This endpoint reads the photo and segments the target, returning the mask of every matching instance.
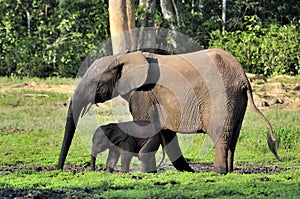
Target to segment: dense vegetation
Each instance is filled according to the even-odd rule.
[[[287,74],[292,75],[299,74],[300,70],[300,35],[295,25],[286,26],[288,25],[281,26],[272,24],[268,27],[262,27],[256,15],[249,19],[254,22],[247,26],[248,30],[242,31],[238,30],[230,32],[226,31],[222,33],[218,30],[211,33],[212,38],[210,42],[211,47],[221,48],[234,54],[246,70],[256,74],[274,75]]]
[[[83,0],[46,1],[38,0],[25,1],[21,0],[16,1],[0,0],[0,44],[0,76],[31,76],[46,77],[51,76],[74,77],[87,54],[102,42],[109,37],[108,5],[106,1],[102,0],[87,1]],[[263,73],[267,75],[284,74],[299,74],[300,70],[299,39],[299,24],[300,2],[296,0],[286,1],[282,0],[274,1],[264,0],[260,1],[254,0],[227,0],[226,32],[221,32],[222,26],[221,14],[222,6],[222,0],[194,0],[192,1],[177,1],[183,23],[176,23],[176,29],[192,38],[204,48],[215,47],[226,49],[237,57],[247,71],[255,73]],[[158,1],[154,17],[156,26],[168,28],[171,22],[163,20]],[[136,20],[138,23],[143,14],[143,9],[136,5]]]

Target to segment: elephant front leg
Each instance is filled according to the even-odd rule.
[[[129,172],[131,159],[132,159],[132,153],[124,150],[122,150],[121,153],[121,164],[122,172]]]
[[[109,149],[109,154],[107,160],[106,167],[105,171],[108,172],[112,173],[113,172],[116,165],[118,161],[120,154],[120,152],[114,147],[113,147]]]

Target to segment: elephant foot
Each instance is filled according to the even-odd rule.
[[[232,173],[234,171],[233,166],[230,166],[228,170],[228,173]]]
[[[109,173],[113,173],[114,169],[109,167],[106,167],[105,171]]]
[[[54,168],[57,170],[63,170],[63,166],[59,165],[58,165]]]
[[[177,170],[182,171],[191,172],[195,172],[189,165],[186,161],[184,157],[182,156],[180,157],[176,160],[173,163],[173,165]]]
[[[155,171],[147,171],[147,173],[152,173],[156,174],[157,172],[157,170],[153,170]]]
[[[214,166],[214,167],[213,171],[217,173],[226,175],[228,173],[228,169],[226,167],[218,166]]]

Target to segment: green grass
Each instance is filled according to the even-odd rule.
[[[37,172],[30,170],[24,170],[8,174],[0,174],[0,189],[7,188],[18,190],[29,188],[32,194],[37,194],[46,190],[57,190],[70,197],[74,193],[90,198],[98,198],[102,197],[109,198],[297,198],[300,194],[300,143],[299,110],[284,110],[277,109],[264,111],[265,115],[269,118],[274,128],[274,133],[279,139],[279,154],[284,162],[277,162],[269,150],[267,144],[267,127],[259,117],[251,110],[247,110],[236,152],[235,162],[240,162],[272,166],[277,166],[289,169],[279,174],[236,174],[220,175],[212,172],[202,173],[183,173],[172,170],[161,174],[146,174],[137,172],[125,174],[109,174],[102,172],[85,172],[77,173],[57,171]],[[19,167],[34,166],[56,166],[63,137],[67,108],[64,104],[69,100],[70,94],[40,91],[30,91],[22,89],[0,91],[0,167],[15,166]],[[95,127],[95,117],[92,113],[87,116],[92,118],[81,123],[88,123],[81,127],[75,135],[67,160],[67,164],[78,165],[87,165],[90,160],[90,134],[81,133],[86,129],[92,133]],[[186,157],[193,161],[212,162],[214,157],[214,151],[208,142],[204,142],[206,135],[198,134],[196,135],[179,135],[180,143]],[[14,85],[26,81],[34,81],[40,84],[71,84],[73,80],[59,79],[27,79],[23,80],[17,79],[0,78],[0,86]],[[113,121],[111,107],[100,105],[100,108],[94,109],[94,114],[100,115],[96,120],[105,123]],[[24,94],[47,94],[48,97],[27,98]],[[122,110],[120,110],[121,118],[127,114]],[[204,154],[203,149],[208,149]]]
[[[267,146],[267,142],[266,137],[268,130],[265,123],[252,111],[248,109],[243,125],[237,148],[237,152],[236,159],[243,161],[258,163],[265,163],[272,162],[276,163],[273,156],[271,155]],[[273,110],[263,111],[272,124],[273,125],[274,133],[278,140],[279,141],[278,150],[280,156],[284,162],[282,165],[286,165],[286,162],[290,163],[292,162],[299,165],[300,161],[300,154],[296,152],[300,147],[300,142],[299,144],[300,137],[299,114],[299,110],[285,110],[275,109]],[[252,155],[254,158],[251,162],[249,159]]]
[[[292,84],[296,84],[300,82],[300,75],[295,76],[279,75],[281,76],[277,76],[269,78],[268,81],[273,82],[278,82],[278,81],[285,84],[285,83]]]
[[[296,198],[300,195],[299,172],[294,175],[289,174],[267,175],[245,175],[229,174],[224,176],[210,172],[194,174],[190,173],[182,173],[174,171],[169,171],[162,174],[146,174],[138,173],[116,174],[109,174],[102,172],[89,172],[74,174],[69,172],[53,171],[42,173],[27,171],[23,171],[12,174],[1,176],[0,186],[7,188],[21,189],[34,187],[33,192],[40,192],[51,189],[58,190],[62,189],[67,195],[72,193],[81,194],[86,197],[90,197],[99,198],[99,196],[107,198],[242,198],[280,198]]]

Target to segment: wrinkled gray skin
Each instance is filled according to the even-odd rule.
[[[58,168],[62,169],[73,137],[80,114],[84,115],[92,104],[103,102],[120,95],[129,102],[130,110],[134,120],[150,120],[154,114],[159,121],[163,129],[171,132],[194,133],[198,132],[207,133],[215,144],[215,150],[214,171],[225,174],[233,170],[234,153],[247,105],[248,98],[252,107],[267,124],[269,128],[268,145],[275,157],[279,160],[276,149],[276,140],[272,133],[272,128],[270,123],[257,108],[254,103],[250,84],[240,64],[233,55],[218,49],[209,49],[186,54],[170,55],[161,55],[137,52],[105,57],[95,61],[88,70],[75,90],[69,108],[64,137],[61,150]],[[176,169],[187,171],[191,169],[181,154],[178,142],[172,142],[172,145],[166,147],[166,152]],[[167,143],[171,141],[166,137]]]
[[[138,157],[142,164],[142,172],[156,172],[156,162],[155,155],[160,145],[164,145],[163,144],[159,130],[158,133],[148,121],[133,121],[135,122],[111,123],[107,125],[101,126],[95,131],[92,141],[91,164],[91,170],[94,171],[97,154],[109,149],[109,154],[107,158],[106,169],[107,172],[113,172],[114,168],[118,161],[120,154],[121,156],[121,167],[123,172],[129,172],[130,166],[130,162],[133,156],[138,156]],[[142,137],[135,137],[131,135],[139,135]],[[127,128],[130,132],[126,132]]]

